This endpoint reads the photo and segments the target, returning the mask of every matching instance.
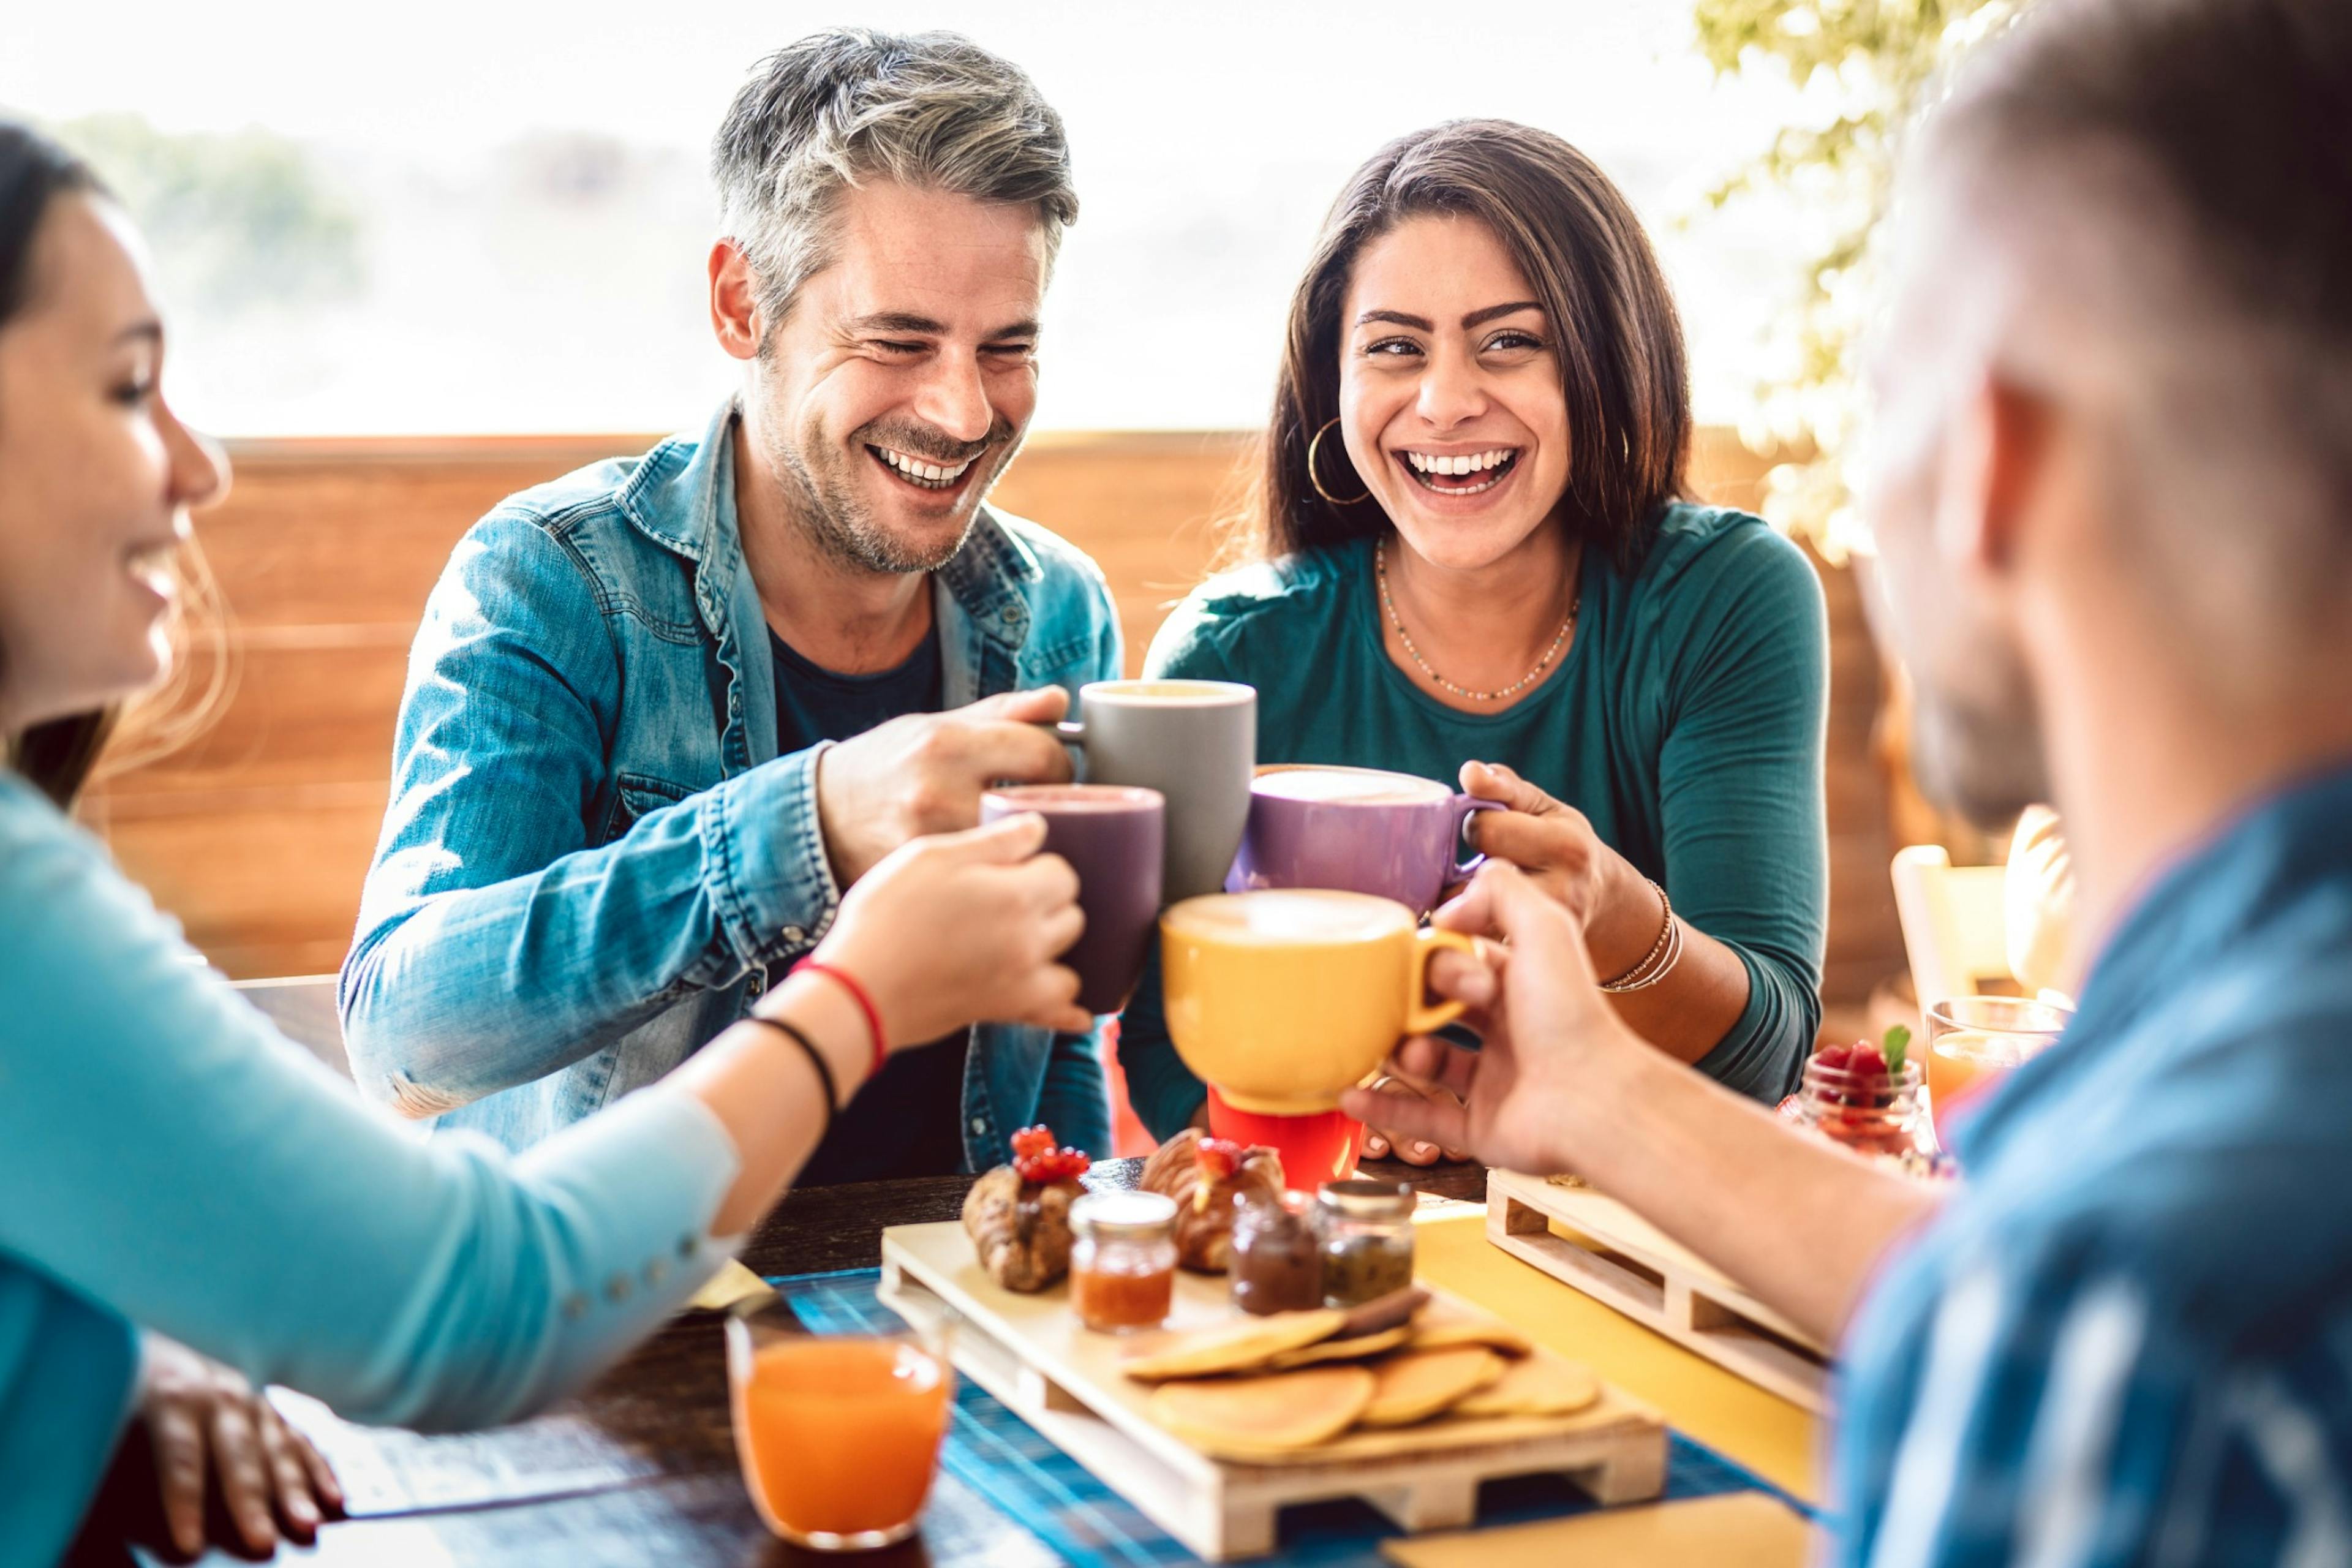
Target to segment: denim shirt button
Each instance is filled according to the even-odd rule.
[[[805,941],[807,932],[802,927],[795,925],[788,925],[782,929],[780,934],[784,942],[790,944],[798,944]]]
[[[575,1291],[565,1298],[562,1307],[563,1316],[569,1321],[578,1321],[585,1315],[589,1303],[584,1294]]]
[[[627,1274],[617,1272],[609,1277],[604,1292],[608,1300],[616,1304],[625,1300],[631,1292],[632,1283]]]
[[[974,1134],[984,1134],[987,1130],[987,1123],[983,1118],[976,1117],[971,1121],[971,1129]]]

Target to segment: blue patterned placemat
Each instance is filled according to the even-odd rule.
[[[1192,1552],[969,1378],[962,1378],[941,1460],[943,1467],[1078,1568],[1136,1568],[1194,1562]],[[1363,1501],[1345,1500],[1292,1507],[1281,1515],[1278,1551],[1260,1563],[1318,1568],[1380,1564],[1378,1542],[1397,1532],[1394,1524]],[[877,1299],[878,1268],[776,1279],[772,1282],[811,1331],[821,1332],[892,1331],[903,1325]],[[1736,1463],[1677,1434],[1671,1434],[1664,1499],[1675,1500],[1751,1489],[1766,1491],[1804,1512],[1803,1505]],[[1480,1524],[1488,1525],[1580,1513],[1598,1506],[1559,1476],[1535,1476],[1488,1482],[1481,1490]]]

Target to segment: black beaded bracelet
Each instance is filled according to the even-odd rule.
[[[830,1068],[810,1037],[797,1026],[782,1019],[751,1013],[744,1021],[777,1030],[801,1048],[816,1071],[824,1089],[826,1110],[826,1127],[829,1131],[838,1106],[836,1083]]]

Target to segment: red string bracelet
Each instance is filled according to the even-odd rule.
[[[791,967],[790,974],[813,973],[831,979],[847,992],[864,1015],[871,1034],[873,1051],[868,1074],[869,1078],[880,1072],[887,1059],[886,1036],[879,1011],[864,986],[846,972],[835,966],[809,958],[803,958]]]

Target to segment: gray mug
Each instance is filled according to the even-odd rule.
[[[1080,688],[1077,721],[1055,725],[1057,737],[1084,754],[1082,776],[1087,783],[1136,786],[1158,791],[1166,798],[1163,897],[1166,902],[1222,890],[1248,819],[1255,758],[1256,692],[1253,686],[1230,682],[1170,679],[1099,681]]]

